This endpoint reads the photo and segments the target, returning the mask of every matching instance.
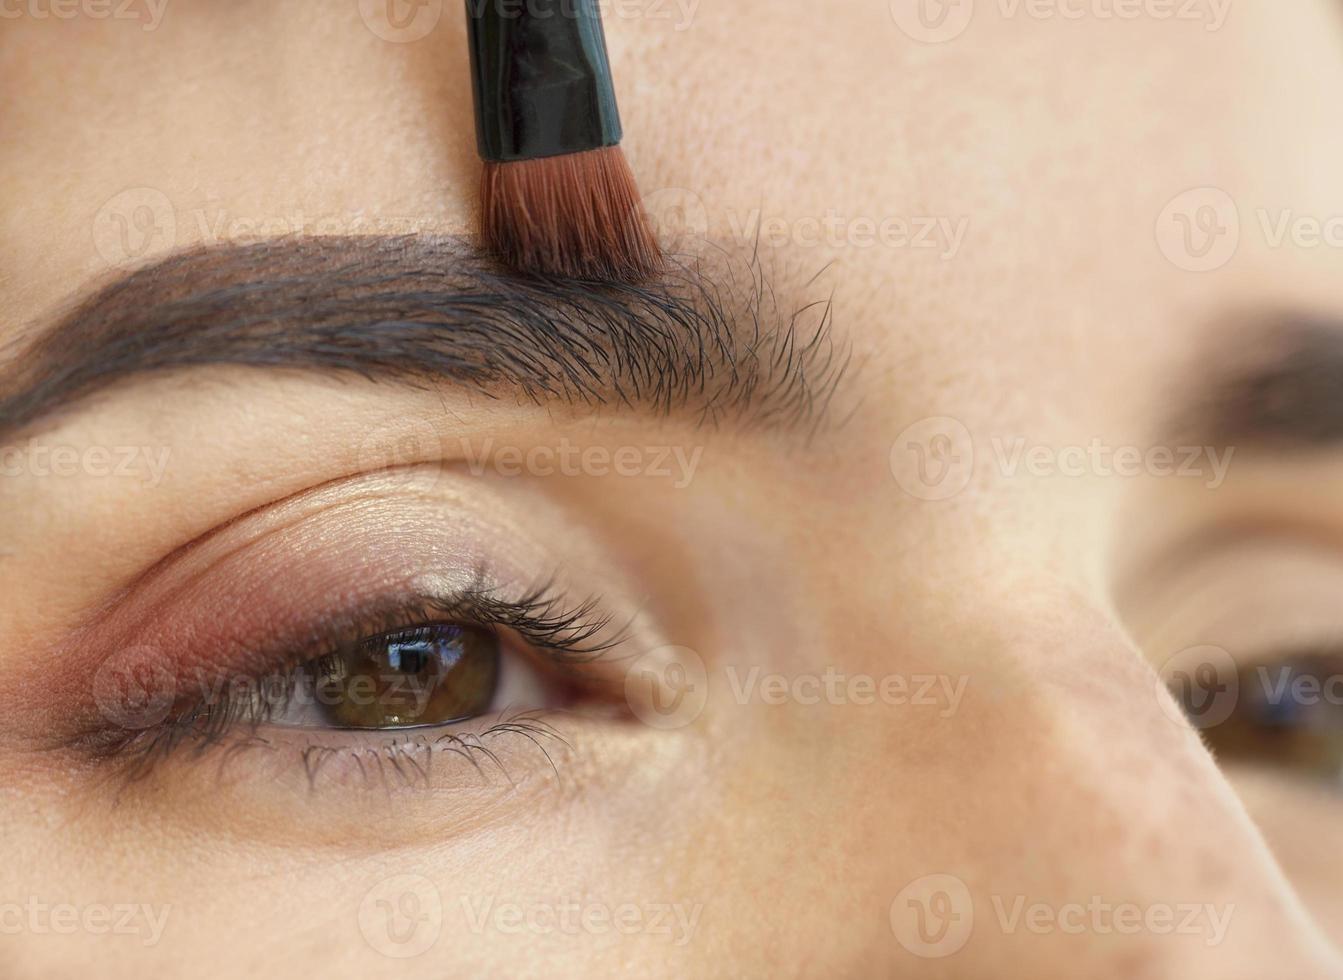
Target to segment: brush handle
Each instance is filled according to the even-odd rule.
[[[622,133],[597,0],[466,0],[479,153],[485,161],[510,162],[581,152],[619,144]]]

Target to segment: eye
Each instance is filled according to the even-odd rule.
[[[272,671],[188,671],[174,677],[158,659],[145,679],[147,696],[141,698],[138,683],[127,686],[127,705],[117,702],[119,686],[103,699],[83,738],[101,758],[124,758],[137,779],[180,749],[190,748],[198,755],[213,747],[295,749],[297,754],[319,746],[311,737],[322,731],[349,735],[330,746],[356,752],[388,744],[373,737],[411,731],[447,743],[513,731],[528,739],[551,732],[541,715],[577,705],[610,704],[615,690],[603,654],[620,642],[621,633],[605,634],[609,619],[594,599],[572,605],[563,594],[542,586],[509,600],[492,587],[474,585],[449,594],[421,597],[319,621],[257,649],[256,661],[288,665]],[[167,712],[144,725],[136,714],[161,701]],[[489,716],[495,720],[482,729],[467,723]],[[303,656],[304,647],[327,650]]]
[[[1275,660],[1238,666],[1234,678],[1220,677],[1200,685],[1179,685],[1171,689],[1195,724],[1214,697],[1223,699],[1225,718],[1201,728],[1208,744],[1222,764],[1269,766],[1280,772],[1316,778],[1343,786],[1343,652],[1329,651],[1288,654]]]
[[[495,699],[502,670],[499,635],[481,628],[451,624],[432,624],[378,635],[305,665],[304,672],[318,711],[329,727],[353,729],[391,729],[444,724],[471,719],[489,711]]]
[[[241,723],[243,732],[264,726],[273,729],[362,733],[393,733],[408,730],[451,729],[479,718],[508,711],[545,711],[569,706],[577,694],[576,682],[559,667],[553,656],[507,628],[496,624],[413,621],[338,644],[331,653],[307,660],[281,674],[249,679],[223,687],[215,697],[207,696],[186,715],[194,730],[210,732],[212,737],[230,733]]]
[[[1195,545],[1176,548],[1172,558],[1149,565],[1119,598],[1131,633],[1152,659],[1179,706],[1222,766],[1343,787],[1343,616],[1338,597],[1343,586],[1343,552],[1306,526],[1289,528],[1257,524],[1201,534]]]

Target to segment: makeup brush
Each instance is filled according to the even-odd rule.
[[[508,265],[526,273],[591,280],[638,281],[659,272],[663,256],[645,215],[635,180],[619,144],[622,133],[597,0],[466,0],[479,151],[484,163],[481,190],[481,236],[485,247]]]

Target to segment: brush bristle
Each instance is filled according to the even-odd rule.
[[[663,269],[663,256],[643,208],[634,177],[619,146],[613,146],[589,151],[526,161],[485,164],[482,180],[482,239],[485,247],[514,269],[531,274],[590,280],[633,282],[649,278]]]

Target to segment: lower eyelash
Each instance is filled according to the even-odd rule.
[[[511,786],[516,782],[511,771],[490,744],[506,736],[518,738],[538,752],[557,777],[561,776],[555,755],[573,749],[570,742],[547,718],[557,712],[523,711],[503,716],[480,732],[444,731],[442,725],[390,731],[381,736],[374,732],[362,733],[360,745],[331,745],[309,738],[304,745],[289,744],[303,729],[284,729],[280,738],[268,738],[255,729],[240,732],[230,728],[204,729],[190,722],[179,722],[144,733],[148,737],[137,745],[122,749],[124,781],[129,784],[147,777],[158,762],[173,754],[196,763],[215,756],[222,770],[234,757],[249,752],[293,753],[308,779],[309,789],[316,790],[322,771],[340,763],[347,773],[355,773],[369,785],[387,789],[429,786],[436,759],[450,759],[468,764],[481,779],[504,778]]]

